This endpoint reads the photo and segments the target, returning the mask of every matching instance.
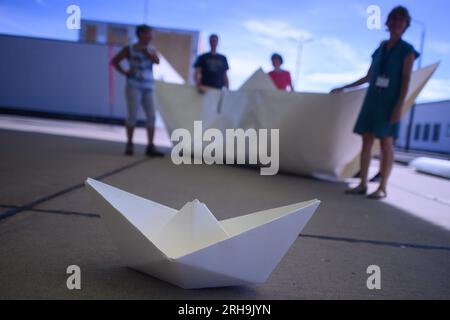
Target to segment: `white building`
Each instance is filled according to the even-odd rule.
[[[183,82],[192,83],[194,70],[192,66],[198,55],[199,39],[199,31],[180,29],[156,27],[152,26],[154,35],[153,44],[157,49],[166,64],[170,65],[170,68],[165,68],[176,72]],[[95,43],[105,45],[121,46],[128,45],[137,41],[135,31],[137,25],[81,19],[81,28],[79,34],[79,41],[83,43]],[[162,73],[165,81],[180,83],[168,78],[170,71],[166,70]],[[160,80],[158,70],[156,70],[155,78]]]
[[[122,123],[126,116],[125,85],[126,78],[116,72],[110,64],[111,59],[122,47],[135,41],[135,25],[128,25],[105,22],[82,20],[79,42],[8,35],[0,34],[0,42],[4,59],[0,59],[0,113],[22,114],[107,122]],[[160,55],[161,64],[153,66],[155,79],[176,83],[188,83],[192,81],[193,64],[197,54],[199,31],[159,28],[154,28],[154,43]],[[146,118],[140,108],[137,116],[140,121]],[[163,126],[158,115],[156,126]]]
[[[450,154],[450,100],[445,101],[425,103],[416,105],[410,138],[410,149],[424,151]],[[396,142],[396,147],[405,148],[407,143],[407,131],[410,113],[406,114],[401,126],[399,138]]]

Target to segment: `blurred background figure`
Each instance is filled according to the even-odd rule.
[[[272,64],[274,68],[274,70],[270,72],[269,71],[269,75],[276,86],[279,90],[287,90],[294,91],[294,89],[292,83],[291,76],[289,71],[283,70],[282,71],[281,66],[283,63],[283,59],[281,55],[277,53],[274,53],[271,57]]]
[[[227,73],[229,67],[227,59],[224,55],[218,53],[217,50],[219,39],[218,35],[212,34],[209,38],[210,48],[211,48],[210,52],[200,55],[197,59],[194,65],[195,71],[194,80],[199,93],[205,93],[205,87],[209,87],[219,89],[225,88],[229,89],[229,81]]]
[[[380,139],[381,149],[381,161],[380,165],[381,179],[379,187],[374,193],[370,194],[368,198],[379,199],[387,197],[386,186],[393,164],[394,157],[393,146],[394,139],[398,136],[402,108],[408,90],[413,64],[415,60],[419,55],[412,45],[401,39],[411,22],[411,17],[406,7],[398,6],[390,12],[386,24],[390,33],[390,40],[383,41],[379,47],[372,55],[372,64],[366,76],[359,80],[343,87],[332,90],[333,93],[364,84],[369,82],[369,87],[353,132],[361,135],[363,144],[360,161],[361,165],[360,184],[355,188],[347,190],[347,194],[366,194],[367,190],[368,176],[372,148],[375,138]]]
[[[155,106],[154,89],[153,64],[159,64],[159,59],[156,49],[150,45],[153,36],[151,27],[146,25],[140,25],[136,27],[137,43],[122,48],[111,62],[118,72],[127,77],[126,89],[125,87],[128,113],[126,122],[127,136],[127,142],[125,152],[126,155],[134,155],[133,135],[137,120],[138,105],[142,105],[144,111],[147,119],[146,123],[148,143],[146,150],[146,155],[160,157],[164,155],[154,147],[153,141],[155,126]],[[122,60],[128,59],[129,69],[125,70],[121,65]]]

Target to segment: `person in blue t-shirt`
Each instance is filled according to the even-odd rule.
[[[195,71],[195,82],[199,93],[204,93],[207,87],[217,88],[215,89],[229,88],[229,82],[227,74],[229,67],[227,59],[224,55],[217,53],[217,49],[219,38],[216,34],[212,34],[209,39],[211,50],[210,52],[200,55],[197,59],[194,65]]]
[[[354,128],[354,132],[362,136],[362,142],[360,184],[355,188],[347,190],[347,194],[366,194],[368,181],[368,171],[370,163],[372,147],[375,139],[379,139],[381,147],[381,161],[380,166],[381,180],[378,189],[368,197],[374,199],[379,199],[387,197],[387,182],[392,169],[394,157],[393,148],[394,138],[398,137],[399,123],[402,114],[402,110],[407,94],[414,62],[419,55],[412,45],[401,39],[411,22],[411,17],[406,7],[398,6],[390,12],[386,24],[390,33],[390,38],[382,42],[372,55],[372,64],[366,76],[358,81],[343,87],[335,89],[331,93],[339,92],[369,82],[369,87],[361,110]]]

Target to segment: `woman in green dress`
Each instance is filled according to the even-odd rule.
[[[381,179],[379,187],[374,193],[370,194],[368,198],[379,199],[387,197],[386,189],[388,180],[394,161],[393,147],[394,139],[398,136],[400,116],[407,93],[414,61],[419,55],[412,45],[401,39],[411,22],[411,18],[407,9],[400,6],[393,9],[389,14],[386,24],[390,33],[390,40],[383,41],[379,47],[372,55],[372,64],[366,76],[359,80],[343,87],[332,90],[332,94],[369,82],[369,87],[364,102],[353,132],[361,135],[363,144],[360,161],[361,169],[360,184],[355,188],[347,190],[347,194],[367,194],[368,172],[370,163],[372,147],[375,139],[379,139],[381,147],[381,161],[380,165]]]

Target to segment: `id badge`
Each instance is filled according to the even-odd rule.
[[[386,77],[380,76],[379,76],[376,81],[376,86],[380,88],[387,88],[389,87],[390,79]]]

